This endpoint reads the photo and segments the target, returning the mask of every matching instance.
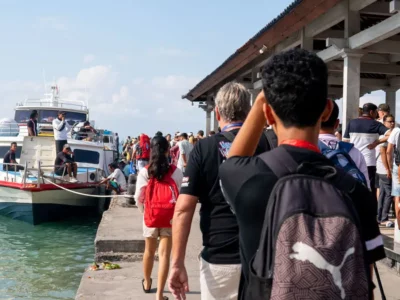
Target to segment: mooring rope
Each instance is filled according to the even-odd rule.
[[[110,196],[102,195],[96,195],[81,193],[64,187],[59,185],[44,177],[42,177],[44,180],[57,187],[61,189],[69,192],[75,194],[89,197],[100,198],[104,198],[121,197],[125,197],[125,195],[108,195]]]

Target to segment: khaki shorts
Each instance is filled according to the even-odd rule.
[[[172,236],[172,228],[150,228],[145,225],[144,220],[143,221],[143,236],[146,238],[157,238],[161,236],[165,236],[168,237]]]
[[[234,300],[238,299],[238,294],[241,272],[241,264],[233,265],[224,265],[210,264],[200,257],[200,274],[201,296],[201,300]]]

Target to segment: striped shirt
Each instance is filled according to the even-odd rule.
[[[379,139],[379,136],[384,135],[389,130],[383,124],[369,117],[361,117],[357,119],[351,120],[347,126],[345,134],[343,138],[350,141],[363,155],[365,159],[367,166],[376,166],[376,149],[369,150],[367,147],[375,141]]]

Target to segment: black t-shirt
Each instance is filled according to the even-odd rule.
[[[12,163],[14,161],[15,163],[16,159],[15,152],[12,152],[10,149],[5,155],[3,159],[3,163]]]
[[[30,128],[31,128],[32,131],[35,137],[36,136],[38,135],[37,130],[37,120],[34,120],[30,119],[27,123],[27,127]]]
[[[69,163],[74,162],[74,160],[73,156],[66,154],[63,152],[59,152],[57,155],[55,162],[55,165],[57,169],[59,166],[63,166],[65,163]]]
[[[258,246],[268,200],[274,186],[278,179],[266,164],[259,157],[234,157],[227,160],[220,168],[221,185],[225,194],[231,203],[236,215],[240,230],[240,246],[242,265],[242,275],[239,292],[240,299],[244,299],[243,296],[248,283],[249,263],[257,251]],[[360,184],[357,184],[357,187],[353,194],[353,200],[358,213],[363,231],[363,238],[366,244],[368,252],[368,258],[371,263],[379,260],[385,257],[383,243],[376,220],[377,205],[372,196],[370,191]],[[308,161],[313,162],[323,162],[329,165],[333,164],[321,154],[302,148],[285,145],[284,146],[298,164],[299,163]]]
[[[213,264],[240,264],[238,233],[238,227],[236,219],[224,197],[221,191],[219,180],[218,171],[219,165],[225,160],[232,143],[220,133],[198,141],[191,152],[185,172],[185,176],[182,184],[181,193],[198,197],[201,203],[200,216],[200,227],[203,237],[203,244],[204,248],[201,254],[202,258],[206,261]],[[266,139],[262,137],[256,153],[259,154],[266,150]],[[229,131],[235,135],[239,132],[239,129]],[[238,174],[231,174],[235,176]]]

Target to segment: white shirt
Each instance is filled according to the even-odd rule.
[[[144,209],[145,191],[149,181],[148,170],[147,168],[144,168],[138,173],[136,185],[136,189],[134,197],[139,210],[143,213]],[[172,175],[172,178],[175,182],[178,188],[178,190],[180,190],[182,182],[183,176],[183,174],[181,170],[177,168]]]
[[[384,165],[382,160],[382,156],[380,152],[381,151],[381,147],[383,147],[387,148],[388,142],[384,142],[386,143],[379,144],[376,148],[377,162],[376,166],[377,168],[377,174],[386,175],[387,173],[387,171]],[[380,136],[379,139],[383,138],[385,136]],[[385,154],[386,156],[386,152],[385,150]]]
[[[393,129],[389,137],[387,142],[391,144],[396,146],[397,149],[399,145],[398,144],[398,140],[400,132],[400,128],[397,128],[397,127]]]
[[[127,189],[127,184],[126,179],[124,175],[120,169],[118,168],[116,169],[115,169],[113,173],[108,176],[108,178],[112,180],[114,179],[119,185],[122,190],[126,191]]]
[[[188,162],[190,153],[193,149],[193,145],[188,142],[190,141],[186,140],[183,140],[178,143],[180,152],[179,159],[177,165],[178,168],[184,171],[184,162],[182,156],[182,154],[185,154],[186,158],[186,162]]]
[[[52,123],[54,132],[54,139],[57,141],[63,140],[67,140],[68,138],[68,133],[71,129],[72,127],[64,120],[65,121],[60,120],[57,118],[55,118]]]
[[[350,150],[349,155],[352,159],[356,165],[357,167],[363,174],[364,175],[368,185],[368,188],[370,188],[370,183],[369,179],[368,170],[365,159],[362,153],[355,147],[354,147]],[[327,134],[319,134],[319,139],[328,146],[333,147],[335,143],[339,142],[335,135]]]

